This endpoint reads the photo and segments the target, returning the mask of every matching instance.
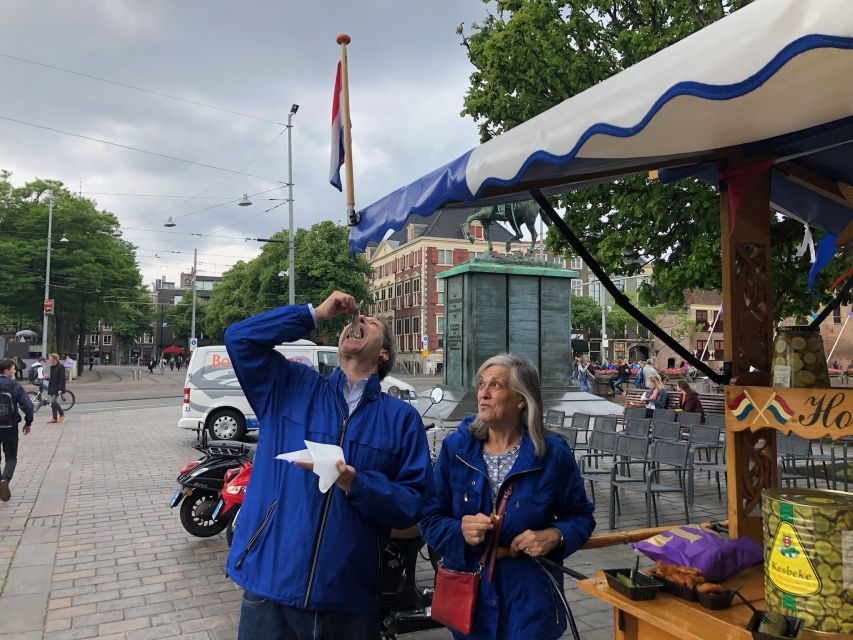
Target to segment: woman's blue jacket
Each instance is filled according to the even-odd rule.
[[[519,454],[499,493],[512,481],[512,490],[500,532],[499,546],[508,547],[516,536],[528,529],[539,530],[556,527],[563,536],[563,542],[546,556],[559,563],[585,543],[594,528],[593,505],[588,499],[571,448],[557,435],[546,435],[546,450],[541,458],[536,457],[532,441],[526,431],[522,438]],[[463,421],[445,440],[434,470],[436,493],[428,515],[421,522],[422,533],[427,542],[442,553],[444,566],[450,570],[476,571],[484,545],[471,546],[465,543],[461,530],[461,518],[465,515],[492,513],[498,497],[492,495],[482,454],[483,443],[473,437],[468,428],[474,416]],[[515,640],[550,640],[559,637],[566,628],[565,610],[550,578],[562,589],[562,572],[545,569],[529,557],[497,559],[492,582],[487,581],[484,569],[472,633],[464,638]]]

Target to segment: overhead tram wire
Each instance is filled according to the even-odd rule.
[[[286,186],[287,182],[250,174],[236,170],[174,156],[169,154],[161,153],[90,136],[67,131],[53,127],[47,126],[0,114],[0,120],[11,122],[25,126],[49,131],[63,135],[100,143],[124,149],[188,164],[216,170],[238,175],[275,183]]]
[[[0,52],[0,57],[19,62],[53,70],[133,90],[169,99],[242,117],[285,127],[285,123],[221,107],[216,106],[154,90],[148,89],[117,81],[77,71]]]
[[[283,129],[254,156],[241,170],[246,172],[250,166],[264,153],[271,147],[274,143],[287,129]],[[203,190],[196,195],[199,196],[230,180],[230,175],[207,188]],[[188,202],[189,198],[180,204],[150,215],[157,215],[169,213],[178,209]],[[276,187],[253,195],[259,195],[273,191],[282,187]],[[140,215],[132,216],[126,219],[132,219],[138,217],[148,217],[150,214],[142,214]]]

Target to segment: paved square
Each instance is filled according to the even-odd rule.
[[[21,436],[18,468],[12,484],[12,500],[0,505],[0,606],[3,613],[0,640],[48,640],[98,638],[134,640],[178,638],[201,639],[235,638],[242,591],[223,574],[227,549],[224,534],[207,540],[190,536],[181,528],[177,511],[168,509],[167,500],[176,487],[174,479],[181,466],[198,455],[192,448],[194,434],[176,429],[181,399],[174,399],[165,407],[88,411],[83,404],[70,411],[64,425],[46,425],[47,414],[38,414],[31,436]],[[612,637],[612,615],[607,606],[579,592],[571,579],[566,578],[566,592],[584,639],[601,640]],[[567,565],[589,576],[598,569],[631,565],[634,552],[625,546],[576,553]],[[693,521],[725,518],[725,505],[717,500],[715,485],[698,477],[696,503],[690,516]],[[644,527],[645,508],[641,495],[624,495],[618,529]],[[661,524],[680,523],[684,516],[676,500],[661,500]],[[607,530],[606,491],[599,489],[598,532]],[[451,637],[444,629],[406,636],[420,640]],[[430,572],[425,568],[419,573],[428,581]]]

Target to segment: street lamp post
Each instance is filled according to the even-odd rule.
[[[292,153],[292,118],[298,110],[299,105],[293,104],[289,113],[287,122],[288,140],[288,198],[289,220],[289,237],[288,241],[289,255],[288,261],[289,281],[289,295],[288,300],[290,305],[295,305],[295,268],[294,249],[295,245],[294,238],[293,203]]]
[[[197,258],[197,249],[194,249],[194,258],[192,278],[192,308],[190,345],[196,337],[196,280]]]
[[[48,200],[49,208],[47,240],[46,268],[45,277],[45,286],[44,301],[49,300],[50,294],[51,247],[53,204],[53,196],[52,192],[48,191]],[[42,356],[47,357],[48,326],[49,318],[46,308],[44,309],[43,319],[42,340]]]

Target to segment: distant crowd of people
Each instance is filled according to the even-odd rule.
[[[150,373],[153,373],[154,369],[158,367],[161,374],[165,371],[166,367],[173,371],[175,370],[180,371],[184,365],[188,363],[189,359],[189,356],[185,357],[181,354],[176,355],[171,355],[168,357],[165,355],[161,355],[159,359],[152,356],[147,363],[147,367]]]

